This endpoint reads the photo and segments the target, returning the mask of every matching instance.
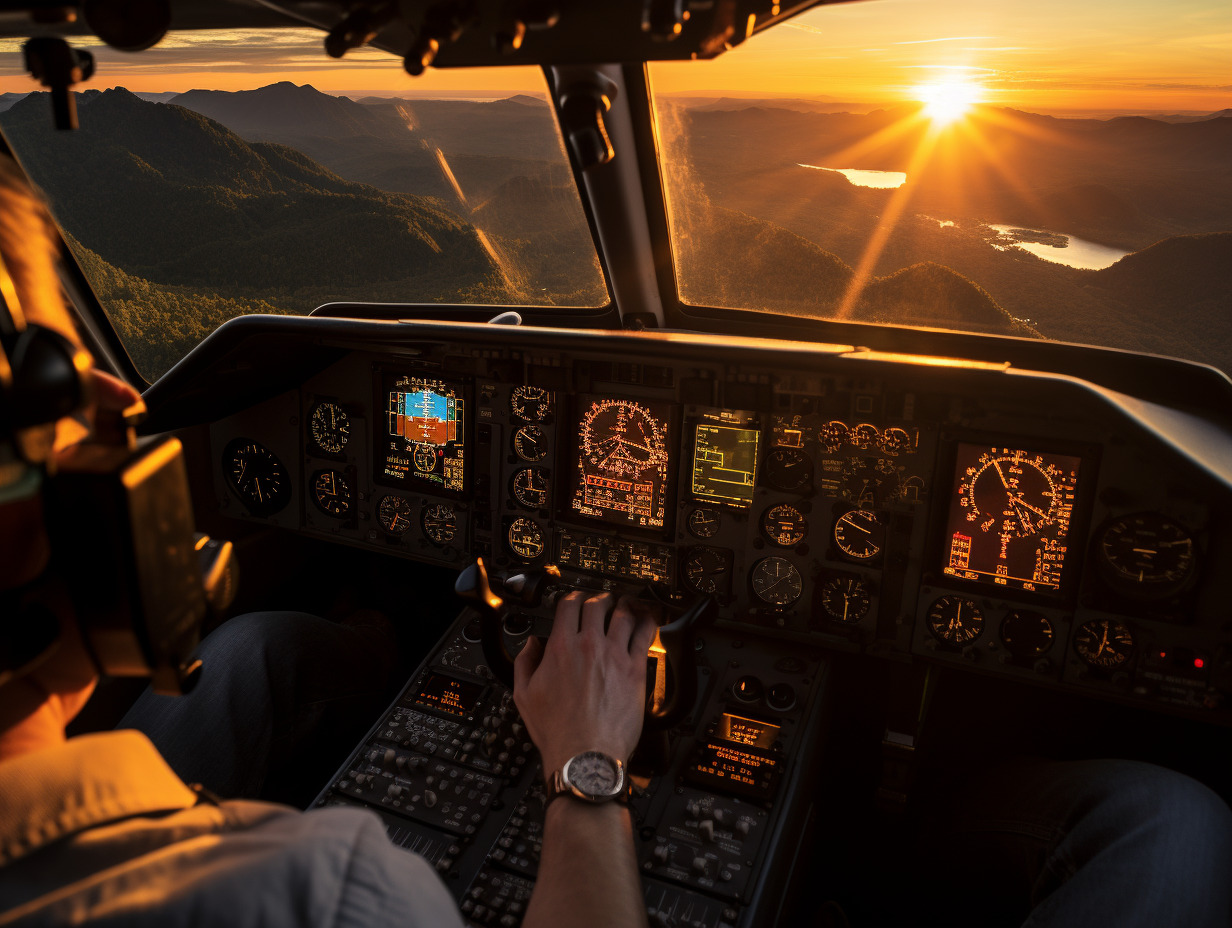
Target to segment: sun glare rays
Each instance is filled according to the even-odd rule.
[[[976,104],[983,102],[983,88],[977,83],[962,79],[947,79],[916,85],[913,89],[914,93],[924,105],[924,113],[935,126],[945,126],[964,118]]]

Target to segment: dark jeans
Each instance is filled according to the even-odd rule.
[[[139,729],[149,737],[184,782],[199,783],[223,798],[264,798],[302,806],[308,805],[373,723],[391,696],[387,686],[396,655],[396,644],[384,625],[342,625],[297,612],[250,613],[225,622],[202,642],[196,654],[204,661],[201,681],[191,693],[180,697],[160,696],[146,690],[116,727]]]
[[[1184,775],[1149,764],[1115,759],[1068,762],[1024,762],[972,778],[953,792],[952,816],[932,816],[951,823],[929,833],[916,857],[921,861],[921,901],[938,924],[1016,924],[1070,928],[1079,926],[1225,928],[1232,924],[1232,811],[1213,791]]]

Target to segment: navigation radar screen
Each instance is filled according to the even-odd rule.
[[[692,472],[692,495],[697,498],[732,504],[745,508],[752,504],[758,456],[759,434],[758,429],[740,428],[700,423],[696,425]]]
[[[670,408],[665,404],[584,395],[579,397],[579,410],[577,460],[570,508],[580,515],[614,524],[657,529],[664,527],[672,438],[670,431]]]
[[[1060,590],[1070,545],[1070,529],[1081,462],[1080,457],[999,447],[960,443],[957,448],[954,490],[949,509],[946,533],[947,552],[944,573],[957,578],[1019,590],[1052,593]]]
[[[465,403],[461,385],[445,381],[404,376],[390,379],[387,385],[387,427],[382,458],[383,477],[397,481],[417,481],[433,485],[449,492],[465,492]]]

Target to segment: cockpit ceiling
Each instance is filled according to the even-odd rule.
[[[635,0],[595,3],[576,0],[505,2],[442,2],[438,0],[410,0],[397,4],[374,2],[324,2],[320,0],[231,0],[212,2],[171,0],[171,29],[268,28],[310,25],[332,31],[350,17],[355,30],[375,34],[368,43],[402,57],[433,40],[440,46],[430,60],[433,67],[556,65],[712,58],[768,27],[826,1],[818,0],[781,4],[763,0]],[[30,35],[32,13],[41,28],[70,35],[94,32],[80,14],[72,22],[53,26],[65,4],[26,2],[0,4],[0,35]]]

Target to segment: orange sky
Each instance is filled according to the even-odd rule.
[[[875,103],[918,98],[917,85],[953,76],[979,82],[985,102],[1035,110],[1211,111],[1232,106],[1232,4],[1225,0],[1127,0],[1080,3],[1069,0],[1039,0],[1011,5],[980,0],[880,0],[819,8],[756,37],[716,61],[654,66],[655,87],[668,92],[734,92],[826,97],[844,101]],[[542,80],[536,68],[430,72],[417,80],[404,75],[394,57],[367,49],[340,63],[323,56],[320,33],[286,30],[273,33],[187,33],[171,36],[155,49],[132,56],[96,48],[100,68],[90,87],[124,86],[138,91],[181,91],[196,88],[236,90],[288,79],[334,93],[429,95],[542,91]],[[0,43],[0,91],[34,90],[33,82],[21,73],[17,42]]]

